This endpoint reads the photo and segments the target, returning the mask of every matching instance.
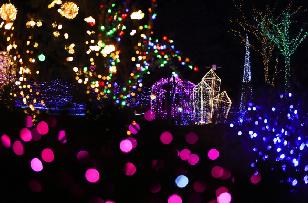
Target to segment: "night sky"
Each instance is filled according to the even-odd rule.
[[[230,19],[238,16],[231,0],[193,0],[189,1],[179,0],[160,0],[158,5],[159,15],[156,29],[159,34],[163,33],[175,40],[176,47],[182,52],[184,56],[190,57],[194,63],[200,67],[201,71],[205,72],[204,67],[215,64],[223,68],[217,71],[223,82],[223,89],[228,90],[233,98],[238,96],[244,61],[245,47],[240,44],[239,40],[230,33]],[[292,60],[292,67],[294,70],[295,81],[300,81],[298,85],[300,89],[307,88],[308,72],[307,54],[308,52],[308,40],[305,40],[303,44],[299,47]],[[263,85],[263,67],[260,63],[260,58],[256,53],[252,52],[251,57],[254,85],[258,87]],[[276,8],[278,13],[284,8],[289,1],[275,1],[257,0],[259,1],[246,0],[247,6],[254,6],[258,8],[264,8],[266,4]],[[307,22],[308,12],[298,16],[298,24],[304,24],[304,28],[308,29]],[[301,5],[308,10],[308,2],[304,1],[295,1],[294,5],[298,6]],[[280,55],[280,62],[279,66],[283,68],[283,59]],[[204,76],[201,73],[199,77]],[[293,28],[299,29],[297,26]]]

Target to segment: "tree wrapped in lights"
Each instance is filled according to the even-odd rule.
[[[264,27],[269,29],[270,25],[269,21],[268,21],[273,14],[272,10],[268,7],[263,11],[253,8],[251,9],[243,8],[244,5],[242,0],[239,0],[239,2],[234,1],[234,4],[240,14],[240,16],[236,18],[231,20],[231,26],[232,24],[231,32],[237,37],[241,40],[242,44],[246,45],[246,40],[247,32],[253,39],[254,43],[250,43],[250,47],[262,58],[262,62],[264,67],[264,75],[265,83],[274,86],[276,78],[279,72],[277,69],[278,57],[274,63],[273,56],[274,50],[276,45],[269,39],[267,35],[263,33],[259,26],[260,22],[264,20]],[[251,12],[247,12],[248,9]]]
[[[300,7],[293,12],[291,8],[287,8],[279,17],[275,18],[272,16],[263,16],[259,26],[263,34],[268,37],[271,42],[274,43],[284,57],[285,66],[284,70],[285,80],[285,89],[289,89],[291,85],[290,83],[291,77],[291,58],[292,56],[298,48],[301,43],[305,40],[308,34],[302,27],[296,36],[292,37],[291,27],[295,22],[291,20],[297,13],[301,11],[301,7]]]
[[[227,117],[232,104],[232,103],[226,92],[220,93],[221,80],[212,68],[202,79],[200,83],[196,85],[196,86],[193,90],[192,99],[194,120],[196,124],[204,124],[213,123],[216,116],[215,122],[224,122],[218,119],[223,118],[224,121]]]
[[[151,111],[155,113],[155,117],[157,118],[174,120],[177,124],[186,125],[191,122],[191,117],[192,107],[190,98],[192,93],[195,86],[194,84],[188,81],[181,80],[178,76],[173,76],[169,78],[163,78],[157,82],[152,86],[151,97],[150,95],[151,101]]]

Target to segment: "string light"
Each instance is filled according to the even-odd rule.
[[[285,73],[285,89],[289,89],[291,85],[290,83],[291,77],[291,58],[299,46],[306,38],[308,34],[302,27],[297,35],[292,39],[290,31],[291,26],[294,21],[292,22],[291,18],[300,11],[299,7],[295,12],[291,12],[290,8],[286,9],[280,17],[276,19],[271,16],[269,17],[265,15],[260,23],[260,27],[263,34],[268,37],[271,42],[275,44],[275,45],[284,57],[285,67],[284,71]]]

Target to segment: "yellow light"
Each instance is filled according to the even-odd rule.
[[[79,11],[79,7],[73,2],[67,2],[63,4],[62,4],[60,9],[58,9],[58,12],[64,17],[68,19],[73,19],[77,16]]]
[[[136,20],[140,20],[144,18],[145,14],[140,10],[136,12],[134,12],[132,13],[130,17],[132,18],[130,19]]]
[[[9,3],[7,4],[3,4],[0,9],[0,15],[3,20],[7,22],[14,21],[16,18],[17,14],[17,10],[15,6],[13,4]]]

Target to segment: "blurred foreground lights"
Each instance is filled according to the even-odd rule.
[[[82,162],[88,160],[89,159],[89,155],[88,151],[82,150],[78,152],[77,155],[77,159]]]
[[[214,160],[218,159],[220,154],[218,150],[216,149],[211,149],[210,151],[209,149],[208,156],[210,160]]]
[[[11,146],[11,140],[9,136],[5,134],[4,133],[1,137],[1,142],[3,146],[3,147],[8,148],[12,147]]]
[[[32,134],[30,130],[26,128],[23,128],[20,132],[20,136],[21,140],[23,140],[25,142],[30,142],[32,139]]]
[[[5,3],[7,4],[3,4],[0,9],[0,16],[4,21],[9,22],[14,21],[16,19],[17,15],[17,11],[16,7],[12,4],[10,3]]]
[[[49,148],[44,148],[46,149],[42,150],[41,154],[42,160],[48,163],[50,163],[54,161],[54,154],[53,150]]]
[[[198,135],[196,133],[192,132],[191,132],[187,134],[186,133],[185,139],[187,143],[193,145],[197,143],[199,139]]]
[[[40,122],[39,122],[36,128],[38,133],[41,135],[45,135],[48,134],[49,130],[48,124],[46,122],[42,121]]]
[[[190,158],[191,152],[189,149],[184,149],[182,150],[181,150],[179,154],[180,158],[184,161],[186,161]]]
[[[100,174],[99,174],[98,170],[94,169],[95,168],[91,168],[87,170],[85,174],[85,176],[86,180],[90,183],[96,183],[98,182],[100,178]]]
[[[250,182],[255,185],[259,184],[261,182],[261,178],[262,180],[261,174],[260,174],[256,172],[256,173],[251,176],[250,178]]]
[[[232,197],[230,193],[226,192],[225,193],[221,193],[217,198],[217,203],[230,203],[232,199]]]
[[[199,163],[199,159],[200,159],[198,155],[196,154],[191,154],[188,160],[188,163],[193,166],[197,165]]]
[[[150,122],[155,120],[155,113],[153,111],[149,110],[150,111],[145,112],[144,117],[146,120]]]
[[[214,166],[211,171],[211,173],[212,177],[216,178],[219,179],[217,178],[222,178],[224,174],[224,169],[222,167],[218,166]]]
[[[178,195],[176,194],[171,195],[168,199],[168,203],[182,203],[182,198]]]
[[[139,11],[133,12],[130,17],[131,17],[132,20],[140,20],[144,18],[145,14],[140,10]]]
[[[135,122],[131,122],[133,123],[129,125],[129,131],[133,134],[135,135],[138,134],[138,133],[140,130],[141,129],[139,124]]]
[[[125,169],[124,167],[125,175],[128,176],[133,176],[136,172],[137,171],[136,167],[133,163],[129,162],[125,164]]]
[[[120,150],[124,153],[128,153],[132,151],[133,147],[133,143],[128,139],[125,139],[121,141],[120,144]]]
[[[34,172],[41,172],[43,169],[43,165],[40,159],[36,158],[33,158],[31,161],[31,167]]]
[[[160,137],[160,141],[164,144],[167,145],[171,144],[173,140],[173,136],[172,135],[169,131],[166,131],[162,133]]]
[[[177,187],[181,188],[185,188],[188,184],[189,183],[189,179],[184,175],[180,175],[176,178],[175,182],[177,186]]]
[[[18,156],[22,156],[24,153],[24,147],[21,141],[15,141],[13,144],[13,152]]]

